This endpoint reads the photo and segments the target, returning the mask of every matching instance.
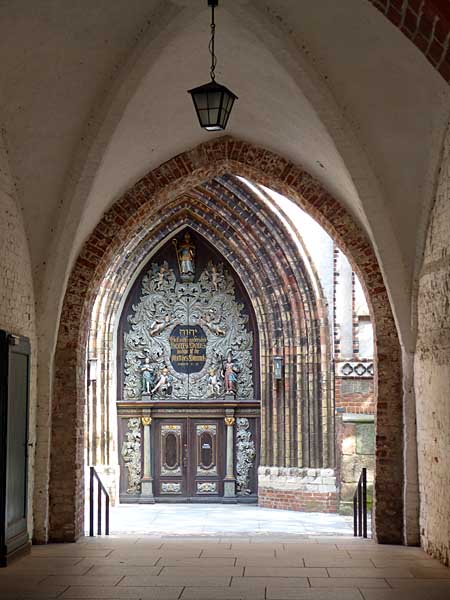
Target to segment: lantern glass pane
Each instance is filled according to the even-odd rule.
[[[232,102],[232,98],[230,95],[226,94],[224,100],[224,108],[227,113],[231,111],[230,110]]]
[[[203,93],[197,93],[199,94],[194,94],[194,101],[196,105],[198,110],[206,109],[207,107],[207,94]]]
[[[219,92],[215,92],[208,94],[208,101],[210,108],[218,108],[220,105],[222,94]]]
[[[215,108],[209,111],[209,123],[212,124],[216,124],[218,121],[219,112],[217,108]]]

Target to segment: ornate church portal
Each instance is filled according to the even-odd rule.
[[[232,268],[206,240],[191,230],[185,229],[164,245],[143,268],[130,290],[120,317],[117,341],[118,423],[121,502],[186,501],[255,501],[257,494],[257,470],[259,462],[260,416],[258,335],[255,317],[245,288]]]

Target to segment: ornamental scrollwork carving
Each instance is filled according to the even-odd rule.
[[[238,495],[247,495],[251,493],[249,487],[250,469],[254,467],[254,463],[256,456],[256,451],[254,442],[251,438],[250,424],[248,418],[237,418],[236,423],[236,483]]]
[[[201,483],[197,483],[197,493],[200,494],[217,494],[217,483],[215,482],[203,482]]]
[[[161,484],[161,493],[172,494],[181,494],[181,483],[173,482],[164,482],[162,483]]]
[[[203,399],[209,397],[220,397],[231,391],[242,399],[253,399],[253,366],[252,362],[253,340],[252,332],[248,330],[248,316],[244,310],[244,305],[237,301],[234,280],[222,263],[216,264],[210,262],[199,274],[197,281],[179,281],[175,272],[165,262],[161,264],[153,263],[143,278],[139,298],[128,318],[131,327],[124,335],[124,400],[139,400],[146,396],[157,398],[184,398]],[[197,339],[199,346],[197,371],[182,372],[174,367],[174,337],[187,327],[193,327],[202,337]]]
[[[127,493],[136,495],[141,493],[141,423],[139,418],[128,418],[127,429],[122,446],[121,453],[123,459],[127,470]]]

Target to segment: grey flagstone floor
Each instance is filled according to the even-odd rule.
[[[110,525],[112,534],[163,535],[203,535],[226,536],[241,535],[256,536],[279,535],[351,535],[353,531],[353,518],[334,514],[298,512],[263,508],[256,505],[230,504],[158,504],[151,505],[125,504],[111,508]]]

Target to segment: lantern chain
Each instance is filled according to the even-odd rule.
[[[215,81],[215,70],[217,63],[217,58],[215,54],[215,28],[216,28],[214,16],[214,1],[211,4],[211,37],[209,45],[209,50],[211,57],[211,67],[210,74],[212,81]]]

